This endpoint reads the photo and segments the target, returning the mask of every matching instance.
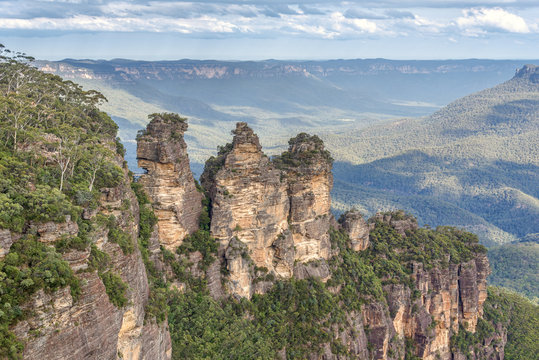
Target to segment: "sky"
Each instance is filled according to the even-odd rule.
[[[228,60],[374,58],[407,59],[452,59],[475,58],[512,59],[539,59],[539,0],[364,0],[339,1],[323,0],[245,0],[159,1],[134,0],[130,1],[86,0],[0,0],[0,43],[12,50],[24,52],[39,59],[56,60],[67,58],[111,59],[124,58],[145,60],[200,59]]]

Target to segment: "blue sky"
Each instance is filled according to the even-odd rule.
[[[87,58],[179,59],[183,58],[206,59],[320,59],[353,58],[430,59],[470,58],[539,59],[539,0],[489,0],[477,1],[455,0],[369,0],[363,1],[295,0],[241,0],[168,1],[48,0],[0,0],[0,43],[13,50],[23,51],[40,59]]]

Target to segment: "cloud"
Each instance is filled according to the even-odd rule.
[[[344,14],[345,17],[349,19],[367,19],[374,20],[381,19],[385,19],[389,18],[387,16],[368,11],[364,11],[366,10],[351,8],[353,9],[348,9]]]
[[[416,16],[412,13],[408,11],[392,10],[386,10],[385,13],[388,16],[392,18],[399,19],[414,19],[415,17]]]
[[[323,10],[315,7],[308,6],[301,4],[298,7],[302,13],[302,14],[307,15],[325,15],[326,13],[327,12]]]
[[[212,17],[205,16],[195,19],[150,18],[147,19],[126,17],[120,18],[112,18],[100,16],[91,16],[79,15],[70,18],[56,19],[45,18],[25,19],[0,19],[0,29],[51,30],[80,30],[106,32],[131,32],[135,31],[150,32],[174,32],[186,34],[204,32],[213,33],[250,32],[249,25],[241,25],[235,24]]]
[[[457,26],[469,34],[476,34],[491,31],[501,31],[515,33],[530,33],[530,28],[523,18],[507,11],[501,8],[494,8],[490,9],[486,8],[474,8],[463,11],[464,16],[458,18],[456,21]]]
[[[25,30],[97,32],[162,32],[192,34],[217,38],[229,36],[260,37],[297,37],[354,39],[375,37],[445,36],[457,39],[463,35],[468,37],[503,31],[518,34],[538,32],[534,19],[539,17],[539,4],[531,11],[523,12],[523,17],[513,13],[515,9],[487,6],[460,11],[452,7],[459,5],[470,6],[471,0],[378,0],[350,0],[343,2],[328,0],[181,0],[124,0],[120,1],[102,0],[0,0],[0,29],[19,33]],[[522,7],[532,2],[528,0],[479,0],[479,3],[496,4],[505,1],[514,6]],[[413,4],[412,11],[407,11],[407,4]]]

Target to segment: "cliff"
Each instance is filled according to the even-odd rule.
[[[0,294],[0,357],[12,359],[163,359],[171,358],[171,342],[167,323],[152,311],[154,293],[148,277],[147,266],[138,245],[145,227],[137,198],[131,188],[132,177],[123,158],[125,151],[116,136],[118,127],[106,114],[99,111],[97,105],[105,98],[95,91],[84,91],[78,85],[42,73],[10,56],[8,51],[0,61],[0,101],[6,105],[1,112],[0,131],[2,138],[0,149]],[[25,119],[24,125],[13,128],[8,116],[14,113]],[[16,103],[9,100],[16,92],[20,98]],[[4,81],[8,76],[14,83]]]
[[[171,359],[171,342],[166,322],[157,323],[147,312],[150,290],[144,262],[136,245],[139,229],[139,208],[136,197],[130,187],[131,182],[127,169],[123,169],[122,179],[118,186],[100,189],[98,205],[85,220],[93,225],[86,235],[93,246],[65,250],[62,257],[76,273],[81,282],[80,294],[75,300],[68,287],[52,293],[41,290],[21,306],[22,312],[32,314],[18,322],[11,330],[24,344],[23,359],[65,359],[69,358],[84,359]],[[38,242],[57,243],[66,237],[79,235],[79,226],[68,218],[64,223],[47,222],[31,226],[29,230],[36,229]],[[115,304],[110,294],[121,290],[110,288],[121,286],[125,286],[125,300],[122,305]],[[106,274],[118,275],[120,280],[112,285],[106,284]],[[96,253],[101,254],[105,260],[96,265]],[[121,166],[123,158],[116,158],[115,163]],[[118,242],[118,234],[124,237],[125,242]]]
[[[198,229],[198,222],[201,211],[201,195],[196,189],[193,176],[190,169],[186,143],[183,138],[184,133],[187,129],[187,121],[174,114],[155,114],[145,130],[137,139],[137,150],[138,166],[148,171],[138,179],[151,198],[154,211],[158,219],[159,242],[168,249],[173,251],[179,246],[184,238]]]

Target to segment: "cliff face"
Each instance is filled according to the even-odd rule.
[[[89,220],[95,220],[98,212],[103,216],[114,216],[117,229],[125,234],[134,249],[126,253],[112,238],[106,224],[98,225],[89,235],[93,244],[109,258],[107,269],[91,267],[91,256],[89,247],[83,250],[70,250],[63,254],[63,258],[77,274],[81,284],[81,296],[74,302],[68,287],[52,293],[46,293],[42,289],[23,306],[23,310],[31,311],[31,316],[17,323],[12,330],[25,345],[23,356],[26,359],[65,359],[69,358],[84,359],[171,359],[171,342],[166,321],[159,324],[153,318],[146,316],[146,307],[148,303],[149,289],[145,266],[140,253],[136,246],[138,233],[138,218],[139,210],[137,200],[131,189],[127,172],[124,168],[124,180],[118,187],[101,189],[101,196],[98,209],[92,211],[93,215]],[[49,243],[77,233],[78,227],[68,218],[65,223],[47,223],[36,225],[39,242]],[[97,273],[102,271],[118,274],[127,287],[126,295],[127,305],[119,308],[112,304],[103,281]]]
[[[254,287],[255,268],[260,268],[281,278],[289,278],[295,273],[309,273],[301,264],[312,260],[326,260],[329,256],[330,192],[332,184],[331,163],[317,157],[309,156],[310,166],[305,165],[304,155],[316,151],[316,145],[310,143],[310,138],[302,139],[291,145],[285,168],[281,162],[271,161],[262,151],[258,138],[245,123],[238,123],[234,132],[233,142],[222,149],[218,157],[209,160],[201,179],[211,201],[211,234],[218,240],[230,274],[229,287],[234,294],[248,298],[255,292],[263,292],[263,286]],[[327,277],[327,271],[322,271],[319,277]],[[295,261],[301,265],[294,268]],[[251,261],[245,259],[247,254]]]
[[[290,199],[290,224],[296,250],[295,258],[300,262],[306,262],[319,259],[328,259],[330,246],[329,241],[329,230],[332,217],[330,210],[331,206],[330,192],[333,185],[333,177],[331,172],[332,160],[324,149],[322,141],[318,137],[305,134],[300,134],[289,141],[290,146],[288,151],[280,157],[289,184],[288,191]]]
[[[186,120],[175,116],[167,117],[165,113],[154,117],[147,127],[143,135],[138,138],[137,157],[139,166],[147,171],[139,180],[151,199],[154,211],[158,218],[159,240],[166,248],[172,251],[177,248],[185,237],[198,229],[198,222],[201,211],[201,203],[202,195],[197,191],[192,173],[190,169],[186,143],[182,137],[187,128]]]
[[[410,262],[412,287],[399,283],[387,284],[383,286],[386,302],[370,302],[362,306],[361,314],[354,313],[350,314],[362,331],[352,330],[357,336],[350,336],[349,329],[336,333],[348,347],[350,352],[362,358],[385,359],[400,359],[407,351],[423,360],[448,359],[459,359],[463,355],[451,346],[451,337],[456,335],[462,329],[475,333],[478,321],[483,314],[483,305],[487,297],[486,284],[490,270],[486,253],[475,252],[470,260],[454,263],[444,264],[440,262],[426,269],[424,263],[415,261]],[[410,236],[417,228],[416,220],[403,212],[379,214],[368,220],[372,231],[376,222],[385,223],[401,236]],[[367,250],[369,246],[377,246],[376,239],[371,238],[366,247],[358,246],[358,239],[363,237],[364,229],[369,227],[355,210],[343,215],[341,219],[342,228],[350,235],[350,247],[357,251]],[[483,346],[477,359],[503,359],[503,348],[488,341]],[[397,249],[396,252],[406,252],[410,249]],[[370,358],[361,354],[370,353]],[[370,344],[370,349],[363,345]],[[407,338],[411,343],[405,344]],[[392,278],[385,282],[392,282]],[[366,335],[362,334],[364,328]],[[329,358],[339,358],[335,356]]]
[[[391,323],[394,333],[399,337],[413,339],[417,354],[420,358],[428,360],[440,359],[451,359],[453,355],[450,345],[450,337],[459,332],[459,324],[469,331],[475,332],[478,318],[482,315],[483,304],[486,298],[486,279],[488,275],[488,260],[484,254],[478,254],[475,259],[459,264],[450,264],[448,268],[436,267],[430,270],[425,270],[422,263],[414,263],[412,277],[419,292],[412,296],[410,289],[402,285],[389,285],[384,287],[387,297],[389,313],[393,314]]]
[[[352,250],[357,251],[362,251],[367,249],[369,245],[369,226],[359,211],[352,210],[345,213],[339,220],[339,222],[344,230],[348,233],[351,241],[351,246]]]
[[[273,166],[268,157],[263,154],[258,138],[245,123],[238,123],[230,151],[222,156],[223,165],[210,180],[207,173],[203,177],[203,186],[208,189],[211,202],[211,233],[220,243],[222,248],[226,251],[229,264],[235,263],[232,257],[234,244],[229,244],[233,238],[246,245],[248,253],[256,266],[278,272],[280,276],[291,277],[293,263],[287,262],[285,258],[279,258],[278,248],[275,243],[278,238],[289,238],[287,218],[289,210],[289,203],[286,191],[286,183],[281,181],[280,171]],[[239,281],[244,284],[239,292],[243,296],[249,297],[252,290],[248,284],[246,272]],[[231,266],[231,273],[234,278],[241,267]]]

